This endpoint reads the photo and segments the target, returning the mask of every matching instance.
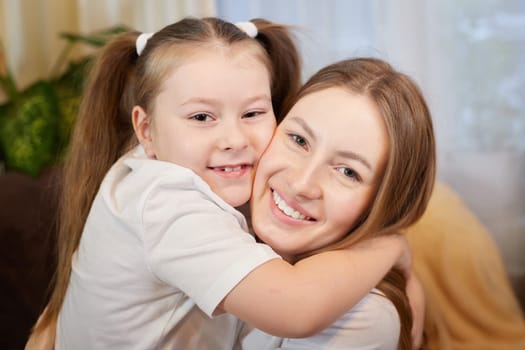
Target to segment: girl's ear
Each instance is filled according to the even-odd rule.
[[[132,110],[132,121],[134,130],[137,138],[144,149],[148,157],[152,158],[156,158],[156,154],[153,143],[151,133],[151,120],[146,113],[142,107],[138,106],[134,106]]]

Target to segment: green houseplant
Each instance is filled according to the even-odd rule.
[[[59,163],[68,144],[70,132],[74,124],[82,92],[84,80],[88,66],[93,58],[91,54],[74,61],[68,59],[69,54],[74,45],[83,44],[98,47],[103,46],[113,35],[129,30],[123,26],[116,26],[105,30],[99,31],[86,35],[66,33],[59,34],[67,42],[56,63],[48,79],[38,80],[23,90],[19,90],[11,73],[6,65],[0,66],[0,88],[7,97],[7,101],[0,106],[0,159],[6,171],[13,170],[36,176],[46,167]]]

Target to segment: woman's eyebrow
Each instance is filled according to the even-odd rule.
[[[366,158],[354,152],[348,151],[342,151],[338,152],[339,156],[355,160],[361,163],[367,168],[371,171],[372,171],[372,167],[368,161],[367,162]]]
[[[354,152],[348,151],[342,151],[337,153],[343,157],[355,160],[361,162],[364,166],[370,170],[372,170],[372,166],[371,165],[364,157]],[[313,131],[304,120],[298,117],[290,117],[290,121],[291,120],[299,124],[311,138],[315,141],[315,135]]]
[[[313,131],[304,120],[298,117],[290,117],[290,120],[292,120],[299,124],[310,137],[311,137],[315,142],[316,138]]]

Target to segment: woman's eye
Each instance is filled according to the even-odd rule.
[[[295,143],[303,148],[307,146],[307,144],[306,140],[302,137],[298,135],[294,134],[291,134],[289,135],[294,142]]]
[[[360,181],[361,180],[359,176],[353,169],[346,167],[341,167],[337,169],[339,170],[338,171],[344,175],[344,176],[356,181]]]
[[[212,117],[208,114],[204,113],[201,113],[191,116],[191,120],[192,119],[199,121],[207,121],[212,120]]]

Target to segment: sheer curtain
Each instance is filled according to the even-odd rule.
[[[282,1],[274,0],[251,0],[240,2],[233,0],[217,0],[217,12],[219,16],[235,21],[258,17],[296,25],[305,63],[305,77],[321,67],[338,59],[359,55],[370,55],[386,59],[399,69],[411,75],[420,84],[432,110],[438,142],[438,177],[454,188],[490,230],[501,249],[508,270],[514,282],[525,286],[525,129],[525,2],[518,0],[499,1],[411,0],[384,1],[334,0],[319,1],[311,0]]]
[[[86,33],[107,28],[116,25],[125,25],[141,31],[154,31],[187,15],[191,15],[200,17],[214,15],[215,11],[215,3],[211,0],[87,0],[0,0],[0,39],[7,65],[15,77],[20,89],[40,78],[44,78],[51,73],[52,68],[66,42],[58,37],[60,32]],[[86,47],[78,45],[72,56],[84,53]]]

